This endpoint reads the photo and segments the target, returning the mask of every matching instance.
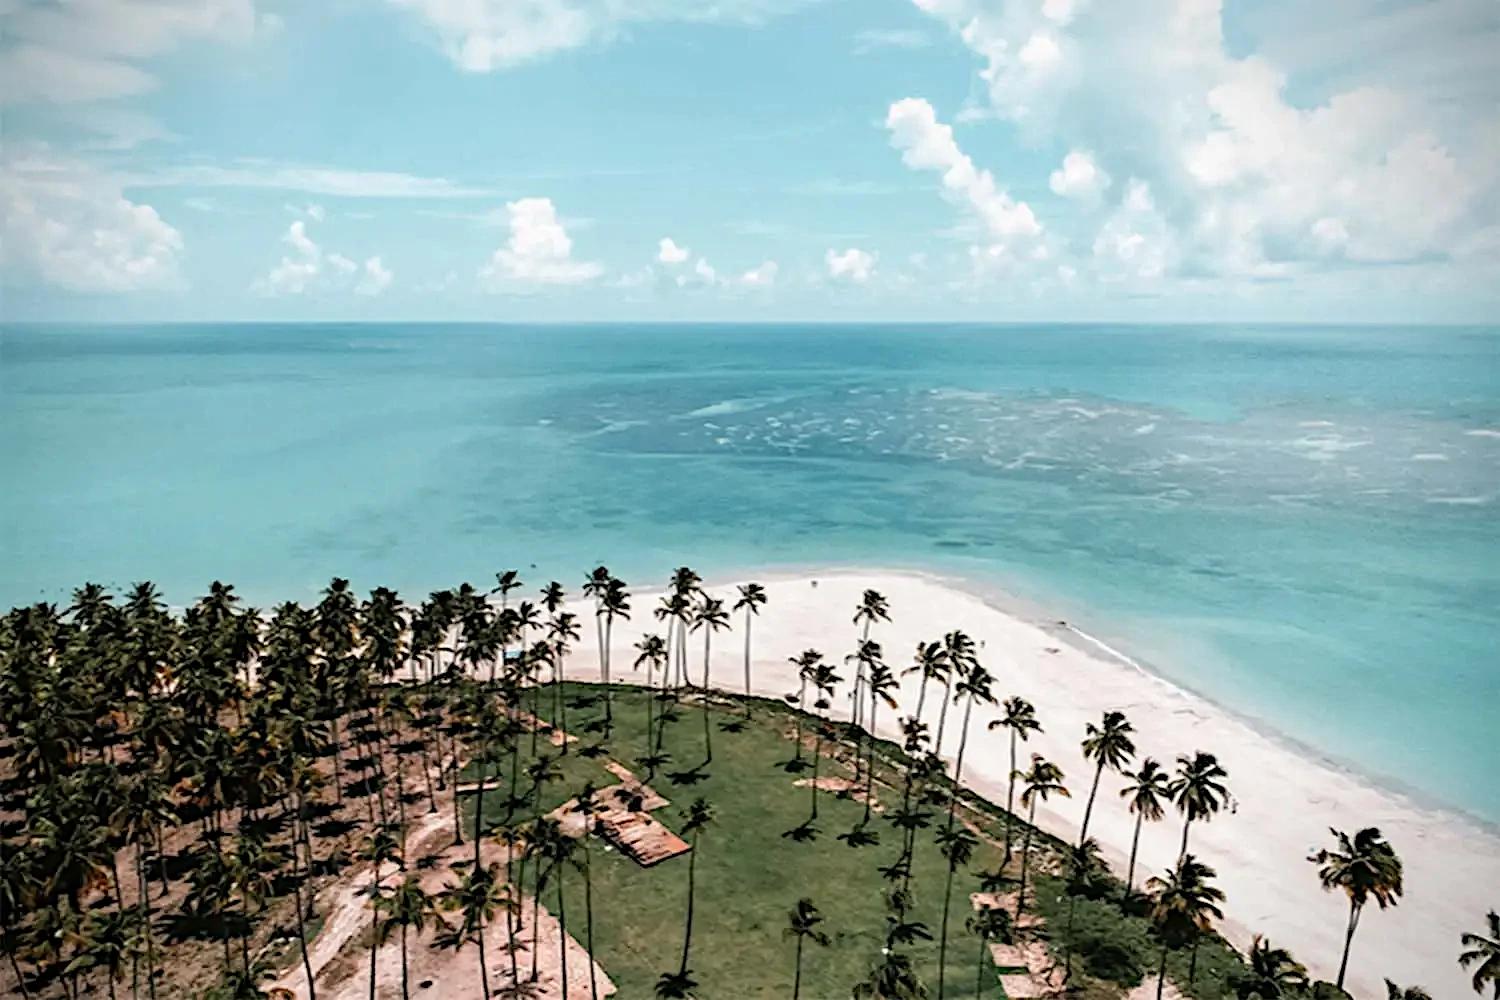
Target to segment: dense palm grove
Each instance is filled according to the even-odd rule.
[[[319,983],[308,952],[322,922],[321,890],[356,873],[369,906],[370,997],[376,948],[400,940],[403,998],[416,991],[406,975],[408,940],[435,926],[448,947],[476,950],[472,982],[443,984],[445,995],[524,995],[537,978],[537,909],[545,896],[566,928],[564,880],[591,881],[589,838],[570,835],[542,810],[564,755],[602,755],[615,723],[611,630],[632,613],[628,588],[601,566],[587,577],[582,593],[598,631],[601,714],[574,745],[547,735],[570,731],[561,665],[583,628],[556,582],[523,601],[515,572],[500,573],[492,591],[464,585],[410,607],[385,587],[362,599],[335,579],[312,607],[287,602],[268,613],[247,607],[223,584],[177,615],[148,583],[119,596],[85,584],[66,608],[45,604],[11,610],[0,622],[0,923],[7,966],[0,983],[20,995],[262,997],[273,976],[299,964],[311,1000]],[[1188,955],[1180,989],[1193,994],[1199,944],[1210,940],[1224,900],[1209,862],[1192,853],[1191,832],[1226,806],[1228,776],[1210,752],[1185,753],[1173,766],[1137,757],[1129,719],[1110,711],[1081,736],[1092,770],[1075,787],[1056,765],[1020,750],[1043,723],[1021,697],[1003,697],[962,631],[919,646],[909,667],[890,666],[870,630],[890,613],[873,590],[854,611],[855,649],[839,662],[810,649],[796,658],[794,753],[784,769],[808,775],[806,820],[780,835],[799,844],[822,838],[819,773],[838,747],[864,804],[861,820],[834,836],[848,850],[887,845],[878,862],[887,911],[885,940],[872,943],[868,976],[848,988],[858,998],[998,996],[985,964],[985,942],[1045,936],[1063,968],[1062,990],[1081,989],[1074,916],[1101,902],[1147,919],[1160,949],[1157,995],[1166,984],[1169,953]],[[688,788],[714,760],[714,737],[733,740],[742,723],[710,723],[728,693],[708,691],[713,636],[742,620],[746,696],[734,711],[752,713],[752,625],[767,597],[755,583],[716,598],[684,567],[651,612],[661,628],[638,644],[631,677],[658,692],[645,700],[647,752],[632,764]],[[1232,983],[1239,998],[1338,997],[1361,917],[1400,901],[1402,863],[1375,828],[1343,834],[1310,860],[1326,888],[1347,895],[1348,919],[1336,983],[1315,983],[1287,950],[1257,937]],[[948,916],[957,873],[968,872],[981,846],[961,784],[970,727],[986,717],[1009,737],[1010,771],[997,868],[977,874],[1005,905],[982,906],[960,926]],[[1139,879],[1134,844],[1123,884],[1107,873],[1088,827],[1097,810],[1125,807],[1137,832],[1176,811],[1182,828],[1177,864]],[[697,855],[712,848],[713,803],[697,798],[677,831],[689,842],[680,959],[654,985],[662,997],[689,997],[698,990],[693,961]],[[1038,804],[1076,791],[1087,797],[1077,838],[1046,853],[1068,903],[1042,928],[1034,920],[1043,837],[1033,825]],[[442,807],[452,838],[474,852],[440,892],[427,892],[408,858],[407,833]],[[804,964],[830,941],[816,900],[787,900],[786,945],[794,998],[801,994]],[[1490,912],[1486,927],[1456,943],[1475,990],[1500,998],[1500,918]],[[897,749],[872,737],[903,670],[916,676],[919,696]],[[702,760],[673,760],[662,750],[669,727],[695,726],[701,716]],[[503,923],[508,972],[492,982],[485,930]],[[974,980],[950,982],[948,951],[980,949]],[[914,942],[937,940],[937,981],[924,981],[910,954]],[[917,853],[936,848],[947,877],[936,885],[914,880]],[[920,892],[944,900],[938,927],[918,920],[912,903]],[[1123,803],[1095,801],[1106,770],[1127,777]],[[615,919],[586,900],[582,944],[592,955],[595,921]],[[950,726],[959,736],[952,766],[932,752]],[[595,810],[595,787],[567,788],[586,817]],[[461,777],[478,780],[468,814],[456,793]],[[1421,1000],[1421,988],[1390,984],[1390,1000]],[[599,996],[593,963],[571,973]],[[480,845],[500,845],[504,861],[485,861]],[[830,721],[844,698],[851,724]],[[874,811],[877,780],[889,797]]]

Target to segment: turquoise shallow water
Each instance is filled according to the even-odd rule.
[[[600,560],[633,582],[654,582],[683,561],[719,574],[752,567],[844,563],[933,568],[999,585],[1072,618],[1182,683],[1343,761],[1500,822],[1500,752],[1494,738],[1500,682],[1500,331],[1481,329],[1178,327],[503,327],[405,325],[0,328],[0,603],[62,598],[84,578],[120,585],[149,576],[181,603],[220,577],[257,602],[312,595],[334,573],[417,594],[513,566],[573,583]]]

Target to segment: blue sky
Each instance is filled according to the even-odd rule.
[[[1500,6],[1492,0],[1422,2],[1149,0],[344,0],[294,4],[263,0],[0,0],[0,236],[6,319],[802,319],[1491,321],[1500,305]]]

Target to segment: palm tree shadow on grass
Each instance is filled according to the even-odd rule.
[[[860,823],[848,832],[838,835],[837,839],[844,842],[848,847],[857,849],[868,846],[876,846],[881,842],[878,833],[867,828],[866,824]]]
[[[742,717],[728,719],[719,723],[718,727],[721,732],[728,733],[739,733],[747,730],[747,720]]]
[[[812,764],[808,759],[795,757],[778,763],[778,767],[790,774],[800,774],[812,769]]]
[[[700,764],[689,770],[673,772],[668,773],[667,778],[673,785],[684,786],[692,786],[711,777],[704,764]]]
[[[805,843],[815,841],[818,837],[820,832],[810,819],[782,833],[781,837],[797,843]]]

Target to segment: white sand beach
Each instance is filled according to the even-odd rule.
[[[1460,932],[1481,928],[1486,911],[1500,905],[1500,837],[1463,816],[1424,806],[1299,751],[1196,695],[1117,660],[1067,628],[1000,609],[952,582],[914,573],[842,569],[763,581],[770,599],[753,626],[753,690],[776,698],[797,687],[789,657],[811,647],[840,665],[859,637],[851,619],[863,589],[874,588],[889,600],[892,622],[876,624],[872,634],[897,672],[909,665],[915,645],[960,628],[981,645],[980,660],[996,678],[996,697],[1019,695],[1034,703],[1045,732],[1033,737],[1021,756],[1037,751],[1064,768],[1074,798],[1053,800],[1037,814],[1042,827],[1062,837],[1076,837],[1092,772],[1078,748],[1086,724],[1110,709],[1124,710],[1135,727],[1138,752],[1173,766],[1178,753],[1213,751],[1227,769],[1234,805],[1211,822],[1193,826],[1191,851],[1218,871],[1218,884],[1227,893],[1225,935],[1242,950],[1257,932],[1290,949],[1319,979],[1335,977],[1347,912],[1347,899],[1323,890],[1307,855],[1330,842],[1329,830],[1378,826],[1405,862],[1405,896],[1394,910],[1367,909],[1355,938],[1346,987],[1361,1000],[1386,996],[1382,979],[1423,986],[1441,1000],[1472,994],[1457,961]],[[1003,804],[1009,747],[1005,732],[985,729],[994,712],[974,717],[963,783]],[[1123,783],[1117,776],[1103,777],[1090,828],[1113,867],[1123,874],[1134,823],[1117,794]],[[616,621],[612,642],[615,681],[640,682],[631,648],[643,633],[662,631],[652,615],[658,593],[635,595],[632,621]],[[732,629],[714,636],[711,673],[715,687],[743,689],[743,617],[735,614]],[[1142,833],[1138,880],[1173,863],[1181,834],[1180,818],[1173,813]],[[597,648],[590,605],[576,604],[583,636],[565,668],[570,677],[597,679]],[[903,677],[899,714],[907,714],[916,703],[917,677]],[[734,581],[711,581],[705,589],[732,605]],[[897,712],[881,712],[881,736],[898,738]],[[950,758],[957,748],[957,720],[951,714],[942,752]],[[695,679],[701,669],[702,634],[691,637],[690,658]],[[848,695],[837,700],[838,715],[848,718]]]

